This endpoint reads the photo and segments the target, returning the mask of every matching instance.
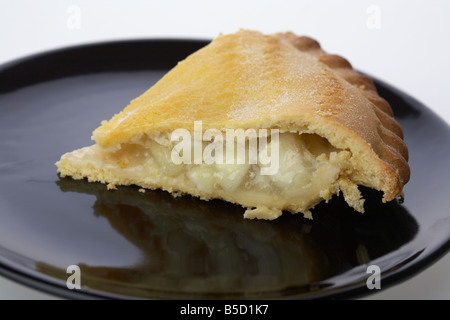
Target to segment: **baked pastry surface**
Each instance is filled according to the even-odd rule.
[[[325,53],[314,39],[287,33],[264,35],[255,31],[241,30],[237,33],[220,36],[208,45],[183,60],[150,89],[130,103],[123,111],[101,125],[93,134],[96,144],[64,155],[57,164],[60,175],[106,183],[112,188],[116,185],[138,185],[144,188],[166,190],[176,195],[185,193],[205,199],[219,198],[247,207],[246,218],[276,219],[285,210],[311,216],[310,209],[323,200],[329,200],[335,194],[342,192],[346,200],[356,211],[364,212],[363,201],[357,186],[362,185],[384,192],[383,202],[390,201],[403,192],[403,187],[409,180],[408,152],[400,125],[395,121],[390,105],[379,96],[371,79],[354,71],[348,61],[341,57]],[[276,175],[268,176],[258,174],[261,164],[173,164],[170,155],[174,145],[169,134],[180,127],[194,133],[194,121],[202,121],[203,130],[214,129],[224,132],[228,129],[279,129],[280,170]]]

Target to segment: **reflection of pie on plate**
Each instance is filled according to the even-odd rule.
[[[403,187],[409,180],[408,153],[399,124],[394,120],[392,110],[388,103],[378,95],[371,79],[355,72],[347,61],[339,56],[326,54],[314,40],[289,33],[266,35],[254,31],[242,30],[234,34],[220,36],[210,44],[186,58],[168,73],[156,84],[109,121],[105,121],[93,134],[96,144],[64,155],[57,164],[60,175],[106,183],[112,189],[117,185],[135,185],[149,189],[163,189],[176,195],[189,194],[205,200],[218,198],[247,207],[245,218],[276,219],[285,210],[311,216],[310,209],[322,201],[342,192],[348,204],[359,212],[364,212],[364,204],[358,184],[384,192],[383,202],[390,201],[402,193]],[[234,153],[234,161],[221,163],[218,156],[213,163],[198,161],[178,163],[174,161],[174,147],[180,143],[174,140],[172,134],[177,128],[192,133],[192,146],[200,146],[200,153],[193,152],[204,156],[207,150],[220,154],[219,150],[210,147],[219,141],[219,132],[226,136],[227,129],[242,133],[232,147],[245,146],[245,155]],[[267,174],[262,173],[268,162],[250,158],[251,145],[259,147],[258,152],[268,155],[278,150],[277,170]],[[266,145],[262,136],[245,134],[251,130],[267,129]],[[210,144],[206,143],[205,135],[207,131],[216,133]],[[196,132],[196,121],[201,121],[200,137]],[[184,149],[179,155],[184,156],[188,153]]]

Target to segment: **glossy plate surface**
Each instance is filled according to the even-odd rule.
[[[91,132],[104,120],[123,109],[129,101],[144,92],[180,60],[208,43],[204,41],[174,40],[108,42],[44,53],[0,66],[0,273],[24,284],[68,298],[137,298],[161,299],[292,298],[298,299],[355,297],[372,292],[366,286],[368,265],[380,266],[382,289],[418,274],[448,251],[450,240],[449,188],[450,130],[445,123],[416,100],[385,83],[376,81],[380,94],[390,102],[404,131],[411,158],[412,179],[405,189],[406,203],[393,202],[383,205],[377,192],[365,189],[367,214],[354,213],[340,197],[313,210],[314,221],[306,221],[298,215],[286,214],[275,222],[243,220],[243,208],[220,201],[205,202],[189,197],[174,198],[162,191],[139,193],[136,187],[122,187],[117,191],[107,191],[104,185],[58,178],[54,164],[63,153],[91,144]],[[71,264],[80,266],[82,290],[67,290],[67,269]]]

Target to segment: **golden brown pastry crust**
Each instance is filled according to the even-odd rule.
[[[277,34],[278,37],[286,39],[299,50],[308,52],[312,55],[317,56],[318,60],[326,65],[330,68],[338,75],[354,86],[358,88],[363,95],[372,103],[373,109],[378,120],[378,127],[377,134],[373,133],[376,137],[377,144],[371,145],[370,140],[366,140],[378,156],[396,172],[394,174],[391,169],[386,167],[385,171],[391,176],[392,182],[387,186],[392,192],[385,191],[385,200],[389,201],[393,199],[402,192],[403,186],[410,180],[410,169],[408,164],[409,154],[407,147],[403,139],[404,137],[402,129],[398,122],[394,118],[394,114],[392,108],[386,100],[379,96],[372,79],[355,71],[347,60],[340,56],[332,54],[328,54],[322,50],[318,42],[308,37],[298,36],[288,31],[287,33]],[[350,123],[344,119],[341,123],[350,126]],[[357,132],[364,131],[364,127],[358,128]]]
[[[220,36],[206,47],[194,53],[180,63],[144,94],[134,100],[120,113],[94,131],[93,138],[100,147],[114,146],[145,135],[150,136],[180,128],[193,129],[194,120],[203,120],[203,129],[250,128],[278,128],[283,130],[317,134],[327,139],[334,147],[353,152],[352,163],[355,169],[351,177],[352,181],[384,192],[384,201],[390,201],[402,193],[403,187],[409,180],[408,151],[403,139],[402,130],[393,117],[392,109],[386,101],[379,96],[371,79],[354,71],[349,62],[340,56],[325,53],[317,41],[307,37],[299,37],[290,32],[271,35],[264,35],[256,31],[242,30],[234,34]]]

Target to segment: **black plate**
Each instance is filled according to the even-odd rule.
[[[3,65],[0,70],[0,273],[32,287],[69,298],[282,298],[348,298],[370,293],[366,285],[368,265],[380,266],[382,288],[386,288],[423,270],[447,252],[450,244],[450,225],[448,203],[450,173],[448,169],[450,132],[449,127],[421,103],[381,81],[375,81],[380,92],[391,104],[404,130],[411,157],[412,179],[405,189],[406,203],[400,204],[395,201],[382,206],[379,193],[364,189],[367,198],[366,215],[354,213],[340,197],[314,209],[315,221],[306,221],[298,215],[286,215],[274,222],[242,220],[243,208],[219,201],[204,202],[190,197],[174,198],[161,191],[139,193],[135,187],[122,188],[118,191],[107,191],[104,185],[58,178],[54,164],[62,154],[91,143],[90,135],[100,122],[118,112],[132,99],[146,90],[181,59],[205,45],[206,41],[158,40],[119,42],[83,46],[45,53]],[[66,289],[67,269],[71,264],[81,267],[82,290]]]

